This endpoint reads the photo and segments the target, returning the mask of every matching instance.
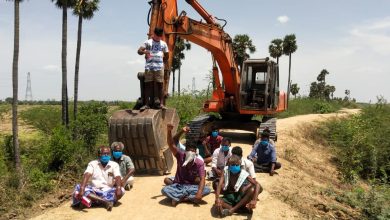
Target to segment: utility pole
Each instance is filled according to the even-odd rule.
[[[192,79],[192,92],[193,96],[196,90],[195,79],[195,78],[194,76]]]
[[[32,90],[31,85],[31,81],[30,72],[28,72],[27,75],[27,84],[25,98],[26,101],[33,101]]]

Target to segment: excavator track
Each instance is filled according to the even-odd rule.
[[[207,131],[204,130],[205,124],[214,120],[214,116],[208,115],[202,115],[198,116],[189,122],[188,126],[190,127],[190,132],[187,133],[185,139],[186,137],[186,141],[189,141],[196,142],[205,135],[206,135]]]
[[[119,141],[125,144],[124,153],[130,156],[135,166],[136,174],[143,174],[162,175],[166,173],[169,173],[173,165],[173,158],[166,141],[167,133],[167,124],[169,123],[174,125],[173,131],[176,131],[179,123],[179,118],[175,109],[158,110],[152,109],[148,109],[144,111],[134,110],[121,110],[114,113],[109,120],[109,140],[110,144],[115,141]]]
[[[276,123],[276,118],[272,117],[268,117],[264,116],[261,123],[259,127],[259,136],[263,131],[264,129],[268,127],[270,131],[270,139],[277,141]]]

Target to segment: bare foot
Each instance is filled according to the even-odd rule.
[[[108,202],[107,201],[106,206],[107,211],[111,211],[113,207],[113,202]]]
[[[173,198],[171,202],[173,207],[176,207],[179,202],[175,200],[174,201]]]

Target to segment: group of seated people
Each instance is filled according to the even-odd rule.
[[[268,172],[271,176],[276,174],[275,170],[280,168],[281,164],[276,161],[276,154],[273,142],[269,140],[269,131],[263,131],[260,140],[256,141],[251,153],[247,158],[243,157],[242,148],[238,146],[231,148],[231,139],[221,137],[216,128],[212,128],[212,132],[201,142],[187,141],[184,145],[179,141],[182,135],[190,131],[189,127],[182,128],[176,135],[172,136],[173,125],[168,124],[167,129],[167,142],[171,152],[177,160],[177,168],[175,177],[168,177],[164,179],[165,187],[161,190],[162,194],[171,199],[172,207],[181,202],[192,202],[198,204],[202,202],[202,198],[211,192],[210,187],[206,186],[206,177],[211,180],[215,195],[215,208],[221,216],[227,216],[241,210],[252,212],[256,205],[258,196],[263,189],[256,179],[255,172]],[[76,186],[73,195],[73,205],[90,207],[92,203],[102,204],[110,211],[114,203],[120,199],[124,193],[132,187],[133,182],[134,166],[130,158],[122,153],[124,147],[121,142],[114,142],[111,147],[100,147],[98,151],[98,160],[91,161],[86,169],[82,183]],[[211,162],[211,170],[206,172],[205,165]]]

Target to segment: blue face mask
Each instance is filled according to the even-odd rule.
[[[263,140],[259,143],[263,146],[267,146],[269,143],[267,140]]]
[[[229,146],[225,145],[222,146],[222,151],[226,152],[229,151]]]
[[[218,135],[218,131],[212,131],[211,134],[212,137],[217,137]]]
[[[100,161],[102,164],[106,164],[110,161],[111,157],[108,155],[104,155],[100,156]]]
[[[117,159],[121,158],[122,154],[122,152],[120,151],[115,151],[113,152],[113,156],[116,160]]]
[[[236,174],[240,172],[241,168],[239,165],[233,165],[229,166],[229,169],[231,173]]]

